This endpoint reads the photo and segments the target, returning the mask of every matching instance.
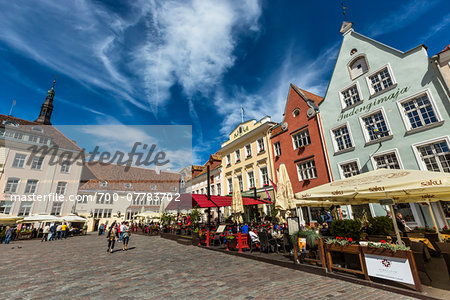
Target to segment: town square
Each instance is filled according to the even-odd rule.
[[[234,0],[38,1],[0,2],[0,66],[2,98],[0,105],[0,269],[1,279],[0,299],[276,299],[450,299],[450,40],[450,7],[446,0],[378,1],[298,1]]]

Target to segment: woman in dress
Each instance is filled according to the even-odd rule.
[[[117,235],[117,230],[116,226],[111,226],[111,227],[107,235],[108,245],[108,247],[107,252],[113,253],[113,247],[114,249],[115,242]]]

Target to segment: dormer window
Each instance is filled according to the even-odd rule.
[[[30,129],[34,131],[43,132],[43,129],[40,127],[38,126],[34,126]]]
[[[131,183],[125,183],[125,188],[130,189],[131,189],[132,185]]]
[[[8,121],[3,121],[4,126],[5,125],[17,127],[19,126],[18,123],[17,123],[13,121],[7,120]]]
[[[108,184],[108,182],[106,181],[102,181],[101,183],[100,181],[100,186],[104,188],[106,188]]]
[[[299,108],[295,108],[292,113],[294,117],[297,117],[300,113],[300,109]]]
[[[365,56],[358,56],[353,60],[349,63],[348,68],[350,75],[351,79],[353,80],[360,76],[368,71],[368,65]]]

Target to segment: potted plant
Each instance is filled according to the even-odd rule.
[[[326,247],[328,251],[339,252],[357,254],[359,253],[359,245],[350,237],[341,237],[337,236],[336,238],[332,239],[327,239],[325,242],[325,247]]]
[[[227,235],[226,238],[226,242],[228,250],[229,249],[236,249],[237,247],[237,238],[236,240],[235,236],[231,235]]]
[[[335,220],[331,223],[330,230],[332,236],[341,237],[345,237],[350,238],[355,242],[359,241],[362,233],[361,226],[361,222],[357,220]]]

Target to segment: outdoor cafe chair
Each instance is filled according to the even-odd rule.
[[[432,281],[426,269],[425,263],[424,256],[423,252],[413,251],[413,255],[416,266],[418,271],[425,273],[430,281],[430,282]],[[417,243],[415,244],[419,244],[421,243]]]
[[[431,259],[431,257],[428,248],[425,244],[421,242],[417,242],[411,241],[410,243],[410,247],[413,252],[417,252],[422,253],[423,257],[426,261],[430,261]]]
[[[260,253],[261,253],[263,248],[266,249],[268,254],[270,250],[270,246],[268,236],[266,232],[258,232],[257,234],[260,241]]]

